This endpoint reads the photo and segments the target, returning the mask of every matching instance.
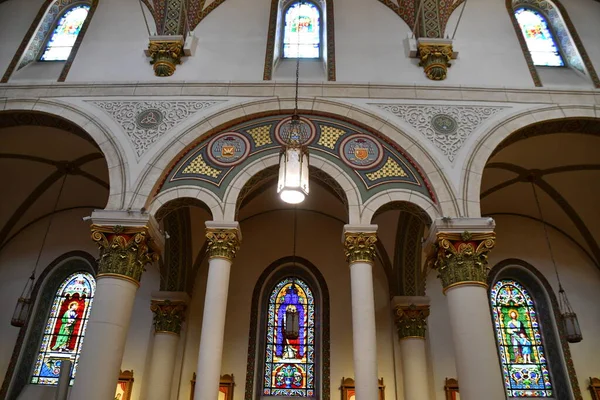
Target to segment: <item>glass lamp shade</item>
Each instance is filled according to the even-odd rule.
[[[24,326],[28,319],[31,308],[32,302],[31,298],[35,279],[32,274],[27,281],[24,287],[21,295],[18,299],[11,320],[11,325],[19,328]]]
[[[280,164],[279,177],[277,191],[283,201],[290,204],[297,204],[302,202],[309,193],[309,166],[308,156],[305,150],[301,147],[286,147],[284,152],[280,155]]]
[[[299,314],[294,306],[289,306],[286,311],[285,328],[285,334],[286,338],[294,340],[298,338],[299,334]]]
[[[577,343],[582,341],[582,335],[576,314],[573,312],[566,312],[561,315],[563,324],[565,330],[566,338],[569,343]]]

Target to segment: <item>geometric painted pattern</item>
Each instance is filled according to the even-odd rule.
[[[394,160],[390,158],[388,158],[383,167],[380,169],[374,172],[366,174],[367,178],[372,181],[384,178],[391,177],[406,177],[408,176],[404,169]]]
[[[210,177],[217,178],[221,172],[217,169],[213,168],[206,163],[203,158],[202,155],[198,155],[194,160],[185,167],[182,173],[185,174],[193,174],[204,175]]]
[[[312,115],[302,115],[300,119],[310,126],[314,133],[306,144],[311,156],[320,156],[336,164],[347,173],[357,186],[364,200],[381,191],[394,188],[404,188],[420,192],[435,201],[434,195],[416,163],[406,156],[402,149],[390,142],[385,141],[376,134],[350,123],[327,117]],[[167,174],[158,192],[182,185],[201,186],[215,193],[219,198],[223,197],[230,181],[246,165],[266,155],[279,154],[281,150],[277,128],[290,115],[276,115],[251,120],[234,126],[205,138],[186,151]]]
[[[328,126],[321,126],[321,134],[318,143],[320,145],[328,148],[333,149],[341,136],[345,134],[343,130],[336,128]]]

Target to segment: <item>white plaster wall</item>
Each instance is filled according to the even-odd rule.
[[[7,68],[26,33],[38,12],[44,0],[24,0],[22,1],[11,1],[0,4],[0,39],[0,69],[0,74],[3,75]]]
[[[444,82],[428,81],[416,60],[407,58],[404,40],[411,29],[394,12],[376,0],[336,0],[335,5],[335,39],[337,80],[344,82],[366,82],[435,85],[461,85],[533,87],[533,83],[503,0],[473,0],[468,3],[456,35],[455,49],[460,53]],[[171,78],[155,78],[148,58],[142,53],[148,44],[148,35],[139,4],[137,0],[101,0],[68,76],[68,81],[158,81],[163,83],[185,80],[203,81],[224,80],[261,81],[263,73],[270,5],[270,0],[228,0],[211,12],[194,30],[199,42],[194,56],[186,58]],[[22,2],[10,1],[0,5],[0,35],[3,39],[0,49],[0,72],[8,64],[40,6],[41,0],[27,0]],[[596,67],[600,64],[600,49],[596,45],[600,38],[600,27],[596,22],[600,16],[600,4],[584,0],[574,0],[565,5]],[[30,68],[27,73],[19,74],[22,79],[48,79],[47,72]],[[450,18],[446,34],[452,35],[461,7]],[[561,85],[592,88],[591,82],[569,81]],[[324,75],[308,71],[311,78],[323,79]],[[550,86],[560,85],[561,81],[549,80]]]

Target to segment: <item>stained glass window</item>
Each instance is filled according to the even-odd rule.
[[[491,300],[494,321],[505,385],[508,397],[551,397],[553,393],[552,386],[539,324],[534,302],[525,288],[515,280],[500,280],[493,287],[491,291]]]
[[[519,24],[527,45],[529,51],[533,60],[534,65],[541,66],[565,66],[559,51],[558,47],[550,30],[546,19],[542,14],[535,10],[524,8],[520,8],[515,11],[515,16]]]
[[[297,2],[290,6],[285,13],[285,18],[283,46],[283,56],[286,58],[320,58],[320,14],[319,10],[314,4],[307,2]]]
[[[96,285],[94,277],[88,273],[81,272],[70,275],[61,285],[55,295],[34,369],[31,384],[57,385],[62,361],[68,359],[73,362],[71,374],[71,385],[73,382],[91,308]]]
[[[289,277],[280,281],[270,294],[268,307],[265,366],[263,394],[267,396],[308,397],[315,397],[315,304],[312,292],[308,286],[303,280],[293,277]]]
[[[41,61],[63,61],[67,60],[74,44],[86,18],[90,7],[86,5],[79,5],[70,9],[60,18],[54,31],[51,35],[47,43],[45,50],[40,58]]]

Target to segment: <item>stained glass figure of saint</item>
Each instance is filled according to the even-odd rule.
[[[74,44],[88,14],[90,7],[86,5],[80,5],[71,8],[60,18],[55,29],[47,43],[45,50],[40,58],[41,61],[66,61],[68,58]]]
[[[315,309],[314,298],[311,290],[303,280],[293,277],[282,279],[270,293],[268,308],[266,348],[264,384],[263,394],[267,396],[311,397],[315,396],[315,361]]]
[[[491,302],[505,385],[508,397],[548,397],[553,395],[552,385],[534,302],[525,288],[514,280],[501,280],[494,285],[491,291]]]
[[[320,26],[320,11],[315,5],[309,2],[297,2],[290,6],[286,11],[284,21],[283,58],[320,58],[320,43],[321,39]]]
[[[546,18],[540,13],[534,10],[525,8],[520,8],[515,11],[515,16],[518,22],[527,45],[528,51],[530,52],[534,65],[539,66],[565,66],[554,38],[548,26]]]
[[[61,362],[67,359],[73,361],[73,368],[71,374],[71,384],[74,377],[78,361],[95,290],[95,281],[91,273],[74,273],[62,283],[55,296],[47,323],[35,366],[31,382],[35,384],[54,385],[58,383]]]

